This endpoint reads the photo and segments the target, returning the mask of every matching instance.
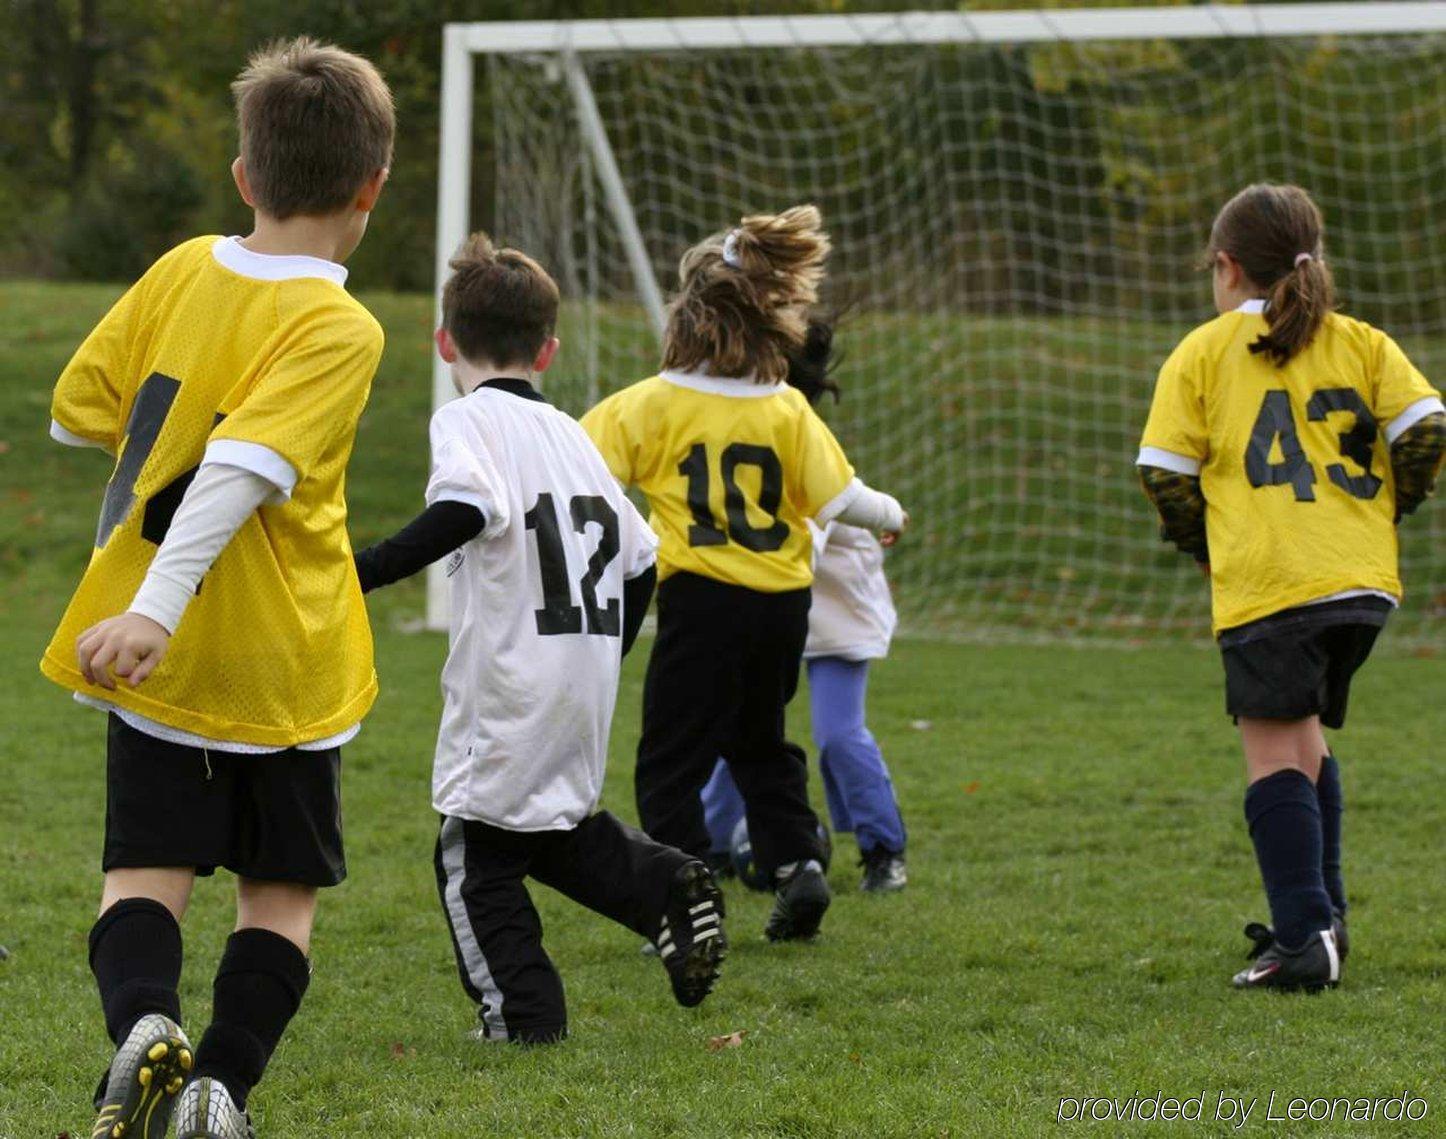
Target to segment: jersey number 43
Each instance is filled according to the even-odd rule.
[[[1252,487],[1291,485],[1297,501],[1315,502],[1316,472],[1302,445],[1288,395],[1284,390],[1267,391],[1246,450],[1245,469]],[[1371,471],[1373,451],[1378,434],[1378,423],[1360,394],[1354,388],[1331,388],[1316,391],[1305,407],[1308,420],[1315,422],[1325,421],[1333,412],[1349,413],[1355,418],[1352,428],[1339,434],[1340,453],[1362,469],[1363,475],[1351,475],[1339,461],[1325,466],[1330,482],[1353,497],[1370,501],[1378,494],[1383,481]],[[1270,456],[1278,439],[1282,460],[1272,463]]]

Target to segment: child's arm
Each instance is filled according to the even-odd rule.
[[[1208,564],[1209,558],[1205,519],[1206,501],[1201,490],[1199,477],[1150,465],[1140,465],[1138,469],[1144,490],[1159,515],[1161,522],[1161,540],[1170,542],[1202,564]]]
[[[854,490],[843,507],[833,516],[833,520],[883,534],[883,545],[892,546],[909,524],[909,516],[898,501],[890,495],[873,489],[856,479]]]
[[[257,508],[278,492],[275,484],[262,476],[236,466],[211,462],[203,465],[189,487],[128,611],[89,628],[76,642],[80,670],[89,682],[113,691],[116,677],[128,680],[131,687],[139,686],[164,659],[169,642],[200,582],[229,541]]]
[[[650,564],[645,571],[624,581],[623,606],[622,654],[624,658],[632,648],[645,617],[657,580],[656,567]]]
[[[394,535],[355,554],[355,563],[362,590],[366,593],[413,575],[477,537],[486,528],[486,518],[482,510],[470,503],[443,499],[434,502]]]
[[[124,430],[119,411],[122,403],[121,378],[126,373],[132,348],[135,319],[142,283],[137,283],[120,298],[76,351],[57,381],[52,400],[50,435],[56,441],[69,446],[98,448],[112,455],[116,454]]]
[[[1399,435],[1391,445],[1391,458],[1396,496],[1396,521],[1415,511],[1424,500],[1434,492],[1436,480],[1446,459],[1446,413],[1435,412],[1418,421]]]

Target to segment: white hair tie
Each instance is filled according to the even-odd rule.
[[[734,229],[729,231],[724,240],[721,254],[723,262],[733,268],[741,268],[741,261],[738,251],[739,230]]]
[[[1299,268],[1303,263],[1315,260],[1313,256],[1310,252],[1303,252],[1296,255],[1294,262],[1294,267]]]

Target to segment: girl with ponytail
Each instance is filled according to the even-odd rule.
[[[1187,335],[1161,369],[1137,464],[1147,493],[1161,516],[1163,536],[1202,564],[1213,584],[1213,626],[1224,660],[1227,711],[1238,724],[1246,762],[1245,812],[1273,921],[1247,925],[1254,963],[1233,978],[1239,988],[1318,989],[1337,985],[1348,949],[1341,858],[1342,795],[1339,768],[1322,731],[1344,725],[1350,683],[1401,597],[1396,525],[1430,494],[1446,453],[1446,410],[1438,393],[1386,333],[1337,312],[1320,211],[1305,191],[1297,186],[1256,184],[1234,196],[1214,220],[1208,250],[1218,317]]]
[[[876,531],[891,545],[908,522],[898,502],[860,482],[834,436],[800,392],[787,384],[790,359],[801,351],[831,245],[816,207],[804,204],[775,215],[753,215],[689,248],[680,262],[678,292],[668,311],[661,372],[602,401],[581,420],[617,478],[647,495],[659,541],[658,634],[647,672],[635,784],[640,820],[651,837],[704,859],[711,849],[699,796],[719,756],[727,759],[745,802],[755,861],[776,886],[777,899],[764,933],[772,940],[813,937],[830,902],[816,817],[807,801],[805,756],[784,738],[785,708],[795,694],[808,625],[813,567],[809,521],[823,527],[836,520]]]

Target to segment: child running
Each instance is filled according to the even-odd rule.
[[[695,1006],[709,994],[725,951],[722,897],[705,865],[598,810],[621,661],[637,634],[654,588],[656,539],[577,422],[548,403],[533,384],[557,354],[558,285],[534,260],[513,249],[498,249],[481,233],[472,236],[451,264],[436,343],[462,397],[438,410],[431,423],[432,467],[425,511],[395,536],[355,556],[364,591],[407,577],[451,552],[451,647],[442,675],[444,707],[434,761],[433,802],[442,819],[435,854],[436,879],[464,989],[477,1005],[480,1039],[534,1043],[557,1042],[568,1032],[563,985],[542,944],[541,923],[523,881],[529,876],[636,932],[656,945],[680,1005]]]
[[[807,800],[805,758],[785,740],[785,709],[794,695],[808,628],[812,563],[809,519],[822,526],[837,520],[896,535],[908,524],[900,504],[859,481],[835,438],[801,393],[786,384],[789,357],[801,348],[830,245],[815,206],[798,206],[777,215],[755,215],[689,249],[681,260],[679,293],[668,309],[661,373],[607,398],[582,419],[616,478],[645,492],[659,536],[658,634],[647,671],[635,791],[642,825],[655,839],[705,859],[711,848],[699,795],[720,755],[727,760],[744,799],[755,859],[776,887],[776,902],[764,932],[770,940],[809,938],[816,934],[831,899],[823,871],[817,819]]]
[[[821,529],[813,527],[816,559],[808,638],[805,649],[812,713],[812,725],[833,829],[855,835],[864,871],[860,887],[867,893],[902,891],[908,881],[904,857],[906,832],[888,768],[865,719],[869,661],[885,657],[898,619],[884,570],[884,550],[871,531],[835,521]],[[839,397],[838,383],[831,376],[833,326],[824,320],[810,319],[804,348],[791,357],[787,382],[815,406],[826,392]],[[744,804],[726,763],[720,760],[702,795],[714,865],[727,864],[736,829],[744,817]]]
[[[303,38],[259,52],[234,84],[241,143],[232,174],[256,221],[246,238],[200,237],[167,252],[120,300],[77,351],[54,390],[52,435],[62,443],[100,448],[118,458],[103,501],[92,559],[41,663],[43,674],[109,715],[102,911],[89,936],[89,959],[116,1054],[96,1097],[95,1138],[160,1139],[175,1111],[179,1139],[237,1139],[248,1134],[247,1101],[308,988],[310,939],[319,890],[345,878],[340,805],[340,747],[355,735],[377,692],[371,636],[346,534],[345,471],[384,341],[380,325],[344,290],[345,261],[361,240],[391,163],[395,113],[388,87],[368,61]],[[181,928],[196,877],[221,866],[237,875],[236,923],[215,973],[212,1022],[194,1049],[180,1027]]]
[[[1237,988],[1317,989],[1337,985],[1348,949],[1341,855],[1342,790],[1339,768],[1321,729],[1344,726],[1350,683],[1401,597],[1396,524],[1430,495],[1446,449],[1446,411],[1438,394],[1385,333],[1334,311],[1333,279],[1324,260],[1322,215],[1304,189],[1257,183],[1232,198],[1214,221],[1209,247],[1218,317],[1187,336],[1162,367],[1138,460],[1144,487],[1161,515],[1164,536],[1203,565],[1212,582],[1214,628],[1224,659],[1227,711],[1238,723],[1246,764],[1245,814],[1271,912],[1272,927],[1250,924],[1253,964],[1233,978]]]

